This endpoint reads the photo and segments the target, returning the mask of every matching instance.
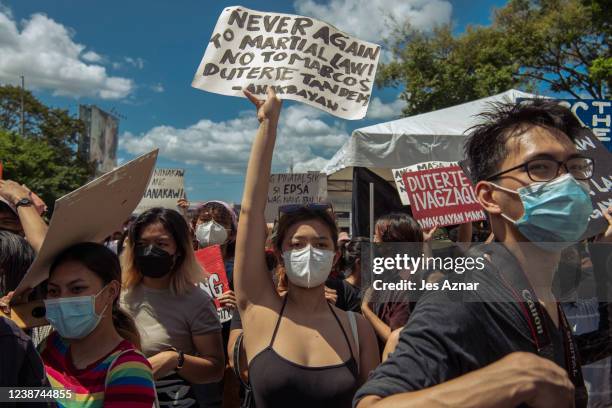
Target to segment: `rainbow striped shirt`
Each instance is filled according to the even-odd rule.
[[[57,400],[57,407],[76,408],[119,407],[152,408],[155,398],[155,391],[151,367],[146,358],[129,342],[124,340],[109,354],[96,362],[83,369],[77,369],[73,364],[68,351],[68,343],[54,331],[40,346],[40,353],[44,362],[47,376],[52,387],[56,389],[72,390],[72,398]]]

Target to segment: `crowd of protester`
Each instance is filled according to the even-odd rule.
[[[432,269],[389,271],[386,280],[438,282],[470,278],[482,286],[457,300],[451,292],[380,292],[373,290],[368,254],[401,245],[406,254],[431,256],[438,250],[431,244],[443,229],[424,230],[408,213],[391,213],[377,219],[372,238],[352,236],[338,229],[332,206],[323,204],[281,206],[276,225],[266,225],[264,215],[281,102],[270,88],[266,101],[244,92],[255,106],[260,124],[251,150],[240,213],[223,201],[207,201],[187,217],[188,202],[180,199],[177,209],[152,208],[126,221],[105,243],[83,242],[63,249],[50,264],[48,280],[16,299],[11,295],[34,260],[45,238],[44,205],[28,188],[14,181],[0,180],[0,290],[4,314],[11,314],[9,304],[44,299],[48,326],[21,330],[11,319],[0,317],[1,364],[0,387],[48,387],[72,391],[72,399],[58,399],[57,406],[94,407],[397,407],[422,406],[492,407],[501,406],[561,407],[612,406],[612,315],[609,304],[612,227],[612,207],[603,213],[609,225],[591,240],[581,240],[592,208],[586,182],[593,174],[593,161],[580,155],[572,142],[579,125],[569,110],[546,101],[498,106],[483,116],[483,123],[472,130],[466,148],[478,198],[488,215],[487,222],[447,227],[451,256],[485,256],[485,270],[460,275]],[[234,313],[232,319],[221,324],[212,297],[198,285],[207,275],[196,259],[195,250],[219,245],[230,287],[217,300]],[[534,313],[513,296],[518,292],[536,299]]]

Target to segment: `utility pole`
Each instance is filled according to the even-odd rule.
[[[21,124],[20,128],[21,132],[21,136],[24,137],[25,135],[25,130],[24,132],[25,127],[24,116],[24,102],[25,84],[25,80],[23,75],[21,75],[21,109],[20,120]]]

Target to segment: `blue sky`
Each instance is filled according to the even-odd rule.
[[[385,14],[408,18],[414,26],[426,30],[439,23],[452,21],[457,31],[462,31],[467,24],[489,24],[493,7],[501,7],[506,1],[494,0],[373,0],[215,1],[109,0],[105,1],[47,0],[10,1],[0,0],[0,54],[0,83],[16,83],[23,72],[26,77],[26,85],[45,103],[77,113],[78,103],[95,104],[106,110],[114,109],[127,118],[120,123],[120,159],[127,160],[153,146],[162,148],[158,167],[186,167],[186,187],[189,200],[217,199],[240,202],[243,186],[243,172],[257,124],[251,106],[244,99],[213,94],[192,88],[190,84],[221,10],[226,6],[239,5],[258,10],[308,15],[324,20],[351,34],[379,44],[389,26],[385,22]],[[346,121],[298,103],[286,101],[273,166],[274,171],[286,171],[292,162],[296,170],[318,169],[342,144],[353,129],[400,117],[401,103],[395,100],[399,89],[375,89],[367,118],[356,121]],[[2,51],[4,47],[13,47],[14,56]],[[356,18],[364,24],[350,24]]]

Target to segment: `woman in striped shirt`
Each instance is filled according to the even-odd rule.
[[[121,284],[121,271],[118,259],[114,253],[102,245],[94,243],[81,243],[68,248],[57,257],[51,266],[45,303],[47,318],[55,330],[41,345],[40,350],[51,387],[64,391],[66,398],[57,398],[58,407],[120,407],[151,408],[155,400],[155,391],[151,367],[146,358],[138,351],[140,339],[132,319],[118,307]]]

